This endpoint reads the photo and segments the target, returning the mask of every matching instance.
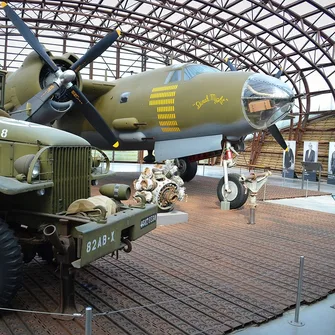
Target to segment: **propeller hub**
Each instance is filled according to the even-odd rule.
[[[69,69],[65,71],[60,75],[60,78],[62,82],[62,84],[66,85],[67,84],[74,81],[76,79],[76,75],[74,71],[70,69]]]

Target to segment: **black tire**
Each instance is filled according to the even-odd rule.
[[[179,164],[178,169],[180,177],[182,178],[184,182],[188,182],[192,180],[195,176],[197,172],[197,162],[190,162],[188,157],[178,158]]]
[[[42,259],[43,260],[47,262],[47,264],[51,264],[54,263],[54,255],[53,251],[52,246],[50,243],[46,243],[44,244],[38,245],[37,249],[37,253]]]
[[[21,245],[21,251],[23,255],[23,259],[24,263],[29,263],[33,260],[36,255],[36,247],[35,245],[31,245],[27,244],[26,245],[22,244],[24,245]]]
[[[230,173],[232,174],[228,174],[228,176],[229,186],[232,191],[233,192],[228,195],[227,199],[230,203],[230,209],[236,209],[242,207],[248,199],[249,193],[248,189],[239,181],[240,176],[238,174]],[[218,186],[217,187],[217,195],[219,200],[222,201],[224,200],[224,177],[222,177],[219,182]]]
[[[0,306],[8,306],[8,305],[22,285],[23,273],[23,259],[20,246],[17,239],[12,232],[4,222],[0,219],[0,277],[1,275],[0,284]]]

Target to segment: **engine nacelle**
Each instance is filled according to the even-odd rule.
[[[7,75],[6,82],[6,90],[5,94],[4,107],[7,112],[12,112],[18,109],[23,105],[31,98],[54,81],[55,76],[51,69],[43,61],[36,52],[32,52],[27,56],[22,65],[18,70]],[[50,104],[54,110],[62,112],[67,111],[72,106],[72,102],[65,94],[65,88],[61,88],[53,97]],[[47,51],[48,54],[58,67],[64,71],[70,67],[78,58],[74,55],[69,53],[56,57],[51,55],[50,51]],[[76,79],[73,83],[77,85],[81,91],[82,87],[82,79],[79,73],[76,74]],[[25,77],[25,81],[21,79]],[[20,110],[26,107],[21,107]]]

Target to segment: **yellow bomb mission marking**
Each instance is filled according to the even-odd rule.
[[[195,106],[198,110],[205,104],[211,101],[213,101],[214,104],[218,104],[218,103],[222,105],[225,104],[223,103],[229,100],[227,99],[222,96],[218,98],[216,95],[217,94],[207,94],[205,98],[206,99],[200,100],[195,102],[192,106]]]
[[[158,124],[162,132],[180,132],[180,128],[176,119],[175,108],[174,103],[175,105],[176,88],[177,90],[178,85],[171,85],[169,86],[162,86],[153,88],[149,99],[149,106],[156,106]]]
[[[172,85],[168,86],[164,86],[158,87],[152,89],[152,92],[159,92],[163,91],[176,90],[178,86],[179,85]]]

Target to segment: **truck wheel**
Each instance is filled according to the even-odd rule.
[[[9,229],[7,224],[0,220],[0,289],[0,306],[7,306],[20,288],[22,284],[23,268],[23,261],[22,257],[21,248],[16,237],[14,236],[13,232]]]
[[[49,243],[44,243],[46,244],[42,244],[38,245],[37,252],[40,257],[49,264],[52,264],[54,261],[54,255],[52,247],[53,246]]]
[[[232,192],[231,193],[227,195],[227,199],[230,203],[230,209],[236,209],[242,207],[247,200],[248,198],[249,192],[247,188],[239,181],[239,175],[237,174],[231,173],[233,174],[228,174],[228,178],[229,186]],[[224,177],[222,177],[219,182],[217,189],[217,194],[218,198],[220,201],[224,201]]]
[[[180,176],[183,180],[185,182],[191,181],[193,179],[197,172],[197,162],[190,162],[188,157],[178,158],[179,164],[178,170]]]
[[[25,244],[27,245],[21,245],[21,251],[23,255],[23,259],[24,263],[29,263],[33,260],[36,255],[36,246],[34,245],[29,245]]]

